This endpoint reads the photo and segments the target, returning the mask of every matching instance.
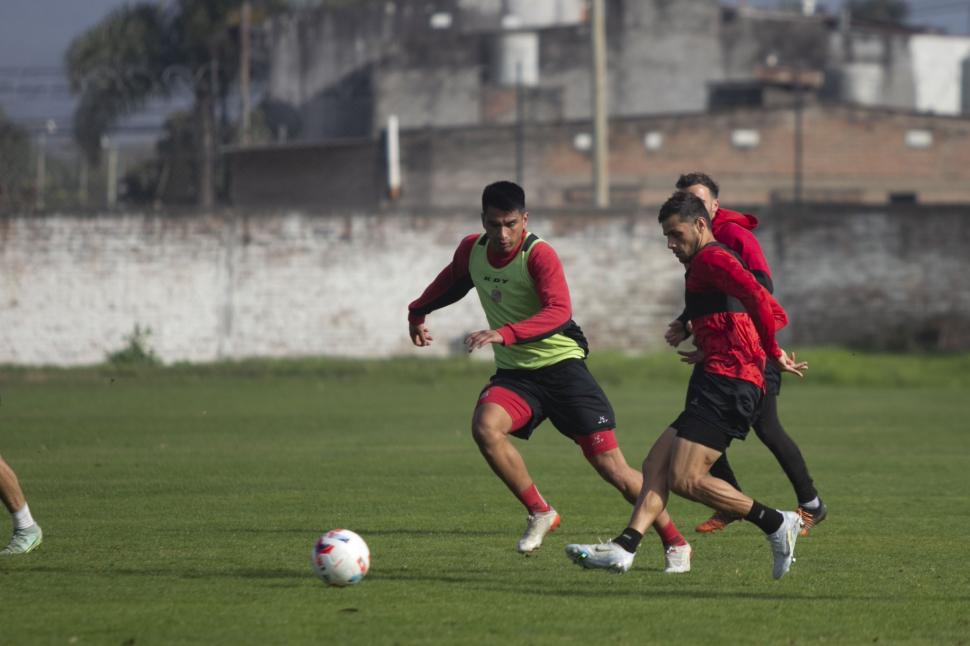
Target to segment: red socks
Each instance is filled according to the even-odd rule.
[[[530,513],[548,512],[552,508],[544,499],[533,483],[530,487],[520,492],[517,496]]]
[[[665,547],[670,546],[681,546],[688,543],[679,531],[673,521],[672,521],[662,528],[657,528],[657,531]]]

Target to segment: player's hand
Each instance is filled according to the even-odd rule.
[[[678,351],[678,353],[681,357],[681,361],[689,365],[701,364],[706,356],[703,350],[695,348],[694,350],[688,351]]]
[[[409,324],[409,334],[413,344],[419,347],[424,347],[428,346],[432,343],[433,338],[428,329],[424,324],[417,325]]]
[[[676,347],[685,340],[688,336],[687,328],[683,322],[679,320],[674,320],[669,325],[664,337],[666,342],[671,346]]]
[[[495,330],[482,330],[469,334],[464,341],[467,351],[470,353],[476,349],[483,347],[489,344],[495,343],[502,344],[503,340],[502,336]]]
[[[797,361],[794,351],[790,356],[781,349],[781,355],[771,360],[776,367],[783,372],[794,374],[802,378],[804,373],[808,368],[808,363],[805,361]]]

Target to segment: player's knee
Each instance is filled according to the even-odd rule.
[[[696,499],[702,488],[702,478],[696,476],[692,474],[672,474],[669,480],[670,489],[675,493],[680,496],[692,499]]]
[[[485,414],[476,414],[472,422],[472,436],[479,446],[492,444],[502,439],[506,434],[506,430],[500,420],[496,416]]]

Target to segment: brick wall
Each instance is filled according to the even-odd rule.
[[[803,195],[808,201],[884,204],[892,193],[913,193],[919,203],[970,203],[970,119],[840,106],[814,105],[803,111]],[[793,110],[777,108],[612,119],[610,126],[610,178],[616,206],[657,204],[665,200],[680,172],[701,169],[715,177],[724,188],[726,200],[764,206],[779,197],[791,199],[794,182],[795,116]],[[233,202],[240,206],[301,205],[312,209],[353,206],[367,208],[380,202],[386,193],[382,141],[362,139],[356,143],[287,146],[247,149],[231,153]],[[477,205],[481,187],[490,180],[516,177],[516,129],[512,124],[462,128],[432,128],[401,132],[401,156],[403,183],[401,207],[464,209]],[[591,203],[591,154],[574,146],[576,135],[592,133],[589,122],[565,122],[523,125],[523,181],[536,203],[557,207],[583,207]],[[745,149],[732,143],[732,132],[741,129],[753,131],[761,138],[755,147]],[[927,147],[912,147],[905,143],[909,132],[917,132]],[[661,138],[660,149],[648,150],[644,139],[649,132]]]
[[[302,212],[221,213],[207,216],[107,215],[91,218],[64,216],[0,219],[0,363],[73,365],[98,362],[122,345],[136,325],[152,328],[149,342],[165,361],[199,361],[256,356],[290,357],[311,355],[376,356],[422,354],[408,343],[405,326],[406,306],[447,262],[461,237],[480,226],[473,208],[466,210],[369,215],[319,215]],[[779,296],[794,321],[783,338],[786,345],[848,343],[877,348],[970,349],[970,210],[913,208],[816,209],[810,213],[763,212],[762,242],[775,270]],[[666,323],[682,308],[682,269],[664,248],[653,209],[602,214],[533,210],[530,227],[555,245],[571,285],[575,318],[587,333],[594,349],[659,350]],[[427,355],[454,352],[465,333],[484,327],[484,318],[473,294],[429,319],[438,341]]]

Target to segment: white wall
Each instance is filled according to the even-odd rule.
[[[0,363],[77,365],[101,362],[107,353],[121,348],[136,325],[151,328],[150,344],[164,361],[205,361],[256,356],[290,357],[311,355],[382,356],[393,354],[443,354],[458,350],[463,334],[486,326],[475,294],[429,318],[438,346],[427,353],[412,347],[407,337],[406,308],[449,260],[461,237],[481,227],[476,217],[347,216],[327,217],[292,213],[242,217],[229,214],[199,218],[126,215],[80,218],[65,216],[0,220]],[[597,347],[636,349],[658,341],[665,323],[678,308],[681,268],[666,252],[654,220],[560,218],[554,223],[535,216],[531,228],[553,242],[562,257],[573,292],[575,317]]]
[[[970,56],[970,38],[962,36],[928,35],[913,35],[910,42],[916,83],[916,110],[948,115],[959,115],[961,111],[961,98],[962,62]]]

